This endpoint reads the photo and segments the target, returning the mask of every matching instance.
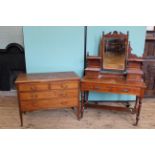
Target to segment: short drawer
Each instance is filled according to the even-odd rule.
[[[51,82],[50,85],[50,89],[53,89],[51,90],[56,89],[75,89],[79,87],[79,82],[77,81],[59,81],[57,82]]]
[[[56,98],[58,99],[44,100],[38,100],[22,101],[20,103],[20,107],[22,112],[31,111],[38,110],[47,109],[51,109],[64,108],[78,106],[79,102],[78,104],[78,99],[76,98],[68,98],[62,99]]]
[[[125,94],[138,95],[139,96],[141,92],[140,93],[140,88],[132,88],[118,87],[111,87],[113,88],[109,88],[109,92],[121,94]]]
[[[35,92],[22,92],[19,94],[20,100],[32,100],[45,99],[58,98],[62,98],[69,97],[67,98],[74,97],[78,97],[78,90],[76,89],[72,89],[68,90],[62,90],[64,91],[60,90],[53,90],[49,91],[37,92],[33,91]]]
[[[48,90],[49,88],[49,87],[48,83],[22,83],[24,84],[19,84],[18,87],[19,91],[39,91]]]

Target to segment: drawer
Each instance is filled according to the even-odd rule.
[[[19,94],[20,100],[32,100],[45,99],[58,98],[73,97],[78,97],[78,90],[76,89],[72,89],[68,90],[62,90],[64,91],[60,90],[45,91],[41,92],[22,92]]]
[[[60,81],[56,82],[51,82],[50,85],[50,89],[75,89],[79,87],[79,82],[77,81]]]
[[[113,88],[109,88],[109,92],[121,94],[125,94],[138,95],[139,96],[141,92],[140,88],[132,88],[118,87],[111,87]]]
[[[48,90],[49,88],[49,87],[48,83],[22,83],[24,84],[19,84],[18,87],[19,91],[39,91]]]
[[[20,103],[20,107],[22,112],[31,111],[37,110],[48,109],[54,109],[61,108],[74,107],[76,106],[77,107],[79,103],[78,104],[78,99],[76,98],[70,98],[62,99],[56,98],[58,99],[44,100],[39,100],[21,101]]]
[[[90,91],[105,92],[109,93],[122,94],[140,95],[141,91],[141,90],[140,88],[130,87],[114,86],[107,85],[94,83],[89,84],[89,83],[87,84],[82,84],[81,88],[82,88],[83,91],[87,91],[92,90]]]

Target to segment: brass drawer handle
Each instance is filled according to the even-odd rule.
[[[35,91],[37,89],[33,86],[32,86],[29,88],[33,91]]]
[[[65,93],[60,93],[60,97],[67,97],[67,94]]]
[[[62,83],[61,88],[68,88],[67,84],[63,84]]]
[[[66,101],[59,102],[63,105],[66,105],[67,103],[67,101]]]
[[[111,91],[112,91],[112,88],[111,87],[107,87],[108,90]]]
[[[94,89],[100,89],[100,87],[99,86],[95,86]]]
[[[121,90],[124,92],[128,92],[130,90],[126,89]]]
[[[32,94],[32,99],[36,99],[38,97],[37,94]]]

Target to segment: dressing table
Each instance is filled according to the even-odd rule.
[[[138,125],[142,103],[142,99],[144,95],[144,91],[146,87],[143,80],[143,76],[142,65],[143,59],[131,53],[131,49],[130,44],[128,39],[129,37],[129,33],[125,34],[120,32],[120,33],[116,31],[106,34],[103,33],[101,39],[100,44],[100,48],[98,56],[91,56],[87,55],[86,59],[86,63],[85,74],[81,81],[81,97],[82,101],[81,108],[81,114],[83,118],[84,108],[90,107],[93,108],[97,108],[109,110],[130,111],[131,113],[136,114],[136,121],[133,125]],[[88,101],[89,91],[94,92],[111,93],[116,94],[120,94],[135,95],[136,99],[134,107],[132,107],[128,104],[124,106],[118,106],[102,105],[89,103]]]

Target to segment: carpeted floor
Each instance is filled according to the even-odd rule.
[[[18,105],[17,101],[16,92],[11,93],[1,93],[0,91],[0,128],[15,129],[21,128],[26,129],[28,128],[33,129],[112,129],[110,128],[116,129],[120,128],[125,129],[132,129],[130,128],[137,129],[145,128],[148,129],[155,128],[155,99],[145,99],[143,100],[143,104],[139,125],[136,127],[132,125],[135,121],[135,115],[126,112],[106,111],[104,110],[88,109],[85,111],[83,119],[82,118],[79,122],[77,119],[73,110],[71,109],[48,110],[32,112],[24,114],[23,115],[24,126],[20,128],[20,123],[18,109]]]

